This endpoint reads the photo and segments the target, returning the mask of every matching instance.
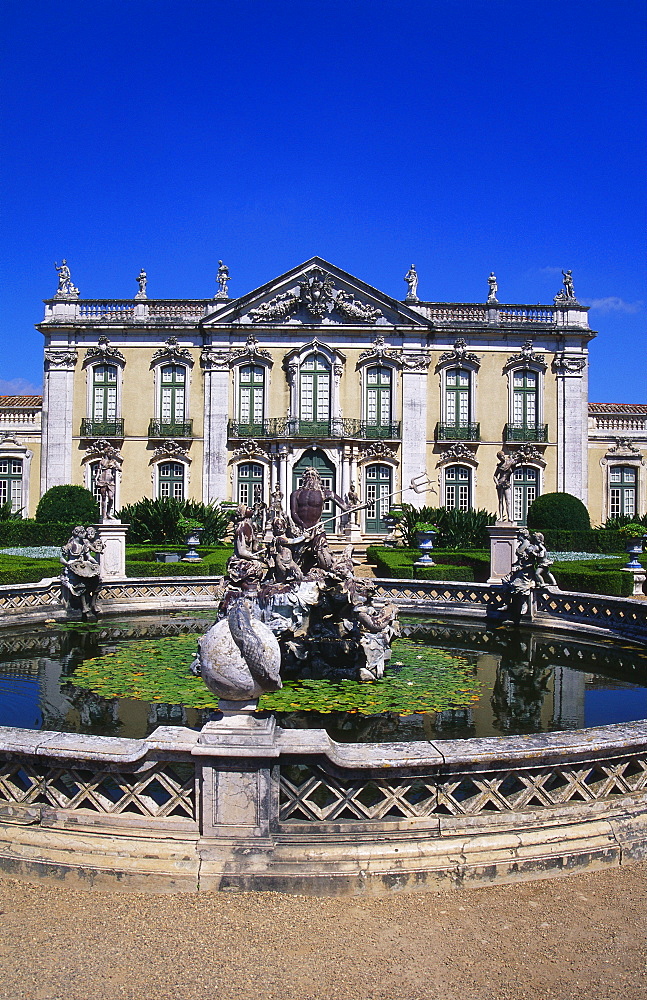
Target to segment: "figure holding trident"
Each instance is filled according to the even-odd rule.
[[[427,472],[423,472],[414,477],[410,482],[409,486],[385,495],[378,498],[380,502],[395,496],[402,496],[404,492],[411,490],[417,494],[421,494],[429,492],[437,492]],[[354,506],[346,507],[344,513],[349,514],[367,508],[376,501],[372,500]],[[323,525],[336,518],[334,516],[318,522]]]

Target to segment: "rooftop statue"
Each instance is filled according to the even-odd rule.
[[[222,260],[219,260],[218,273],[217,271],[216,279],[219,289],[215,297],[218,300],[225,300],[229,298],[227,285],[230,279],[228,266],[224,264]]]
[[[495,303],[498,301],[497,298],[498,286],[497,279],[493,271],[488,278],[489,291],[488,296],[487,303]]]
[[[404,279],[408,286],[408,289],[406,297],[406,301],[418,301],[417,291],[418,283],[418,276],[415,265],[413,263],[404,278]]]
[[[59,266],[55,261],[54,266],[58,274],[58,286],[56,294],[58,296],[66,295],[78,297],[79,293],[79,289],[74,285],[71,279],[71,273],[65,258]]]
[[[139,273],[136,279],[139,289],[136,298],[142,299],[147,297],[146,293],[147,279],[147,272],[142,268]]]

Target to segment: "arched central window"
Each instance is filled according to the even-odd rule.
[[[263,429],[264,411],[264,380],[265,370],[263,366],[245,365],[239,369],[239,395],[238,418],[239,424],[246,434],[252,435],[261,433]]]
[[[186,368],[181,365],[167,365],[162,367],[160,375],[160,422],[164,425],[183,425],[185,421],[185,402]]]
[[[467,511],[471,506],[471,469],[466,466],[456,465],[446,467],[444,474],[445,496],[445,508]]]
[[[22,495],[23,465],[21,460],[10,458],[0,458],[0,507],[11,502],[11,510],[14,514],[22,508]]]
[[[320,354],[311,354],[302,362],[300,370],[300,415],[301,433],[325,434],[328,430],[330,413],[330,365],[324,356]]]
[[[181,462],[164,462],[159,465],[158,482],[160,498],[167,498],[184,499],[184,487],[185,469]]]
[[[392,415],[392,372],[389,367],[376,365],[366,369],[366,397],[365,401],[366,429],[367,437],[382,437],[390,434]]]
[[[244,463],[238,466],[237,475],[237,495],[238,503],[251,507],[258,500],[263,500],[263,466],[257,463]]]
[[[630,466],[612,466],[609,471],[609,512],[611,517],[635,516],[637,507],[637,469]]]

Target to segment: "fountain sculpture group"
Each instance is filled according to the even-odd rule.
[[[263,692],[278,690],[283,675],[345,677],[360,680],[380,679],[390,655],[390,641],[399,631],[395,605],[376,606],[372,582],[355,578],[351,545],[336,556],[329,548],[321,516],[325,500],[332,500],[345,511],[350,509],[339,496],[323,488],[316,469],[308,469],[302,485],[290,495],[290,516],[281,511],[281,498],[276,496],[270,509],[259,503],[253,509],[242,504],[237,508],[234,538],[234,552],[228,561],[219,621],[200,639],[192,671],[201,676],[211,691],[227,701],[241,702],[258,698]]]

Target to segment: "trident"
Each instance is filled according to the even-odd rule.
[[[376,497],[373,501],[367,502],[348,508],[341,513],[348,514],[366,508],[379,501],[381,502],[397,495],[403,496],[403,493],[411,490],[417,494],[421,494],[429,492],[437,492],[434,486],[426,471],[419,474],[411,480],[409,486],[386,495]],[[336,519],[342,515],[337,514],[320,521],[319,524],[324,524]]]

